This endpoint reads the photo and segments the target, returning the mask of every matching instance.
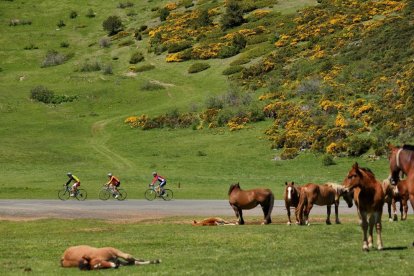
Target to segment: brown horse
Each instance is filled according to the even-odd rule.
[[[408,186],[408,182],[404,179],[405,180],[400,180],[397,185],[398,193],[399,194],[395,194],[393,200],[392,204],[394,215],[394,221],[398,220],[398,218],[396,210],[396,202],[400,202],[400,206],[401,220],[405,220],[407,219],[408,207],[408,202],[410,197],[414,197],[414,194],[412,194],[414,191],[412,188],[410,192],[410,190]],[[414,210],[414,206],[411,200],[411,205]]]
[[[350,190],[357,188],[358,191],[356,201],[358,210],[361,220],[361,224],[363,232],[363,250],[367,251],[372,248],[373,238],[373,228],[376,227],[377,237],[377,246],[378,250],[383,250],[383,245],[381,235],[382,226],[381,219],[385,196],[380,182],[376,180],[375,175],[368,169],[359,167],[358,163],[355,163],[344,180],[343,185]],[[369,225],[369,238],[367,233]]]
[[[243,225],[244,223],[242,212],[243,209],[251,209],[255,207],[260,204],[262,208],[264,215],[264,224],[271,224],[271,214],[273,209],[274,201],[274,196],[271,190],[263,188],[258,188],[250,190],[241,190],[239,183],[235,184],[231,184],[228,192],[229,198],[229,202],[234,211],[236,216],[238,219],[238,224]]]
[[[217,217],[212,217],[205,219],[197,222],[195,219],[192,224],[194,226],[213,226],[232,225],[236,225],[236,224],[229,222],[221,218]]]
[[[156,260],[148,261],[137,259],[132,256],[117,249],[112,247],[97,248],[85,245],[81,245],[77,246],[73,246],[66,249],[61,259],[61,267],[78,267],[82,270],[90,270],[110,268],[116,268],[122,265],[133,265],[156,264],[161,262],[160,260]]]
[[[389,178],[383,180],[382,185],[383,191],[385,196],[384,201],[387,205],[387,206],[389,221],[398,220],[398,218],[396,214],[395,199],[399,198],[398,193],[397,187],[396,186],[391,184],[391,182]],[[394,218],[393,220],[391,209],[392,206],[393,208]]]
[[[298,206],[296,210],[296,216],[299,220],[300,224],[304,224],[309,225],[309,214],[314,204],[321,206],[327,205],[327,215],[326,224],[330,225],[331,223],[330,219],[331,209],[331,205],[334,204],[335,210],[336,224],[340,224],[339,215],[338,217],[339,198],[342,196],[347,203],[350,209],[353,205],[353,194],[346,189],[341,185],[334,183],[328,183],[323,185],[319,185],[311,183],[303,185],[300,191],[300,194]]]
[[[295,215],[296,213],[296,209],[298,205],[299,201],[300,192],[301,186],[296,185],[295,187],[294,182],[285,182],[284,199],[287,212],[288,220],[287,224],[291,226],[291,212],[290,208],[293,207],[295,208]],[[299,219],[300,218],[296,217],[296,224],[299,224]]]

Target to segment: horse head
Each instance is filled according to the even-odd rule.
[[[233,183],[235,184],[231,184],[229,189],[228,194],[229,196],[232,192],[232,191],[236,189],[240,190],[240,186],[239,183]]]
[[[295,195],[298,196],[296,188],[294,186],[294,182],[285,182],[285,186],[286,198],[289,200],[291,200]]]
[[[345,179],[344,178],[343,185],[344,187],[349,190],[353,190],[352,189],[361,185],[361,181],[363,177],[362,173],[360,170],[360,168],[357,162],[352,166],[352,167]]]
[[[353,207],[353,205],[354,191],[352,190],[345,190],[347,191],[343,190],[345,191],[342,193],[343,200],[344,199],[347,204],[349,208]]]

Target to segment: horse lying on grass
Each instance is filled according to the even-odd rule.
[[[236,225],[235,223],[231,223],[221,218],[215,217],[211,218],[208,218],[198,222],[195,219],[192,224],[194,226],[219,226],[232,225]]]
[[[263,188],[259,188],[248,190],[241,190],[239,183],[230,185],[228,194],[229,196],[229,202],[234,211],[236,216],[238,219],[238,224],[243,225],[244,221],[242,211],[244,209],[252,209],[260,204],[262,208],[264,215],[264,220],[263,224],[271,224],[271,214],[273,209],[274,201],[274,196],[271,190]]]
[[[328,183],[323,185],[319,185],[311,183],[303,185],[300,191],[299,201],[298,206],[296,210],[296,216],[299,220],[300,224],[309,225],[309,214],[314,204],[321,206],[326,205],[327,207],[327,215],[326,224],[330,225],[331,223],[330,219],[331,209],[331,205],[334,204],[335,206],[335,220],[336,224],[340,224],[340,222],[338,214],[339,200],[341,196],[344,198],[347,203],[350,209],[353,205],[353,194],[346,189],[341,185],[334,183]]]
[[[61,259],[61,267],[78,267],[82,270],[90,270],[112,268],[118,268],[119,266],[132,265],[136,265],[157,264],[162,261],[158,259],[149,261],[145,260],[137,259],[132,256],[117,249],[112,247],[97,248],[85,245],[81,245],[77,246],[73,246],[66,249]]]
[[[284,199],[287,212],[288,220],[287,224],[291,226],[291,213],[290,208],[293,207],[295,208],[295,213],[296,215],[296,210],[299,202],[299,199],[301,187],[302,186],[294,185],[294,182],[285,182]],[[296,224],[299,224],[299,218],[296,216]]]

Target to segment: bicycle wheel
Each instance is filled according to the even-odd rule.
[[[102,200],[108,200],[110,196],[110,192],[106,189],[102,189],[99,193],[99,198]]]
[[[147,189],[144,194],[146,199],[150,201],[154,200],[156,197],[156,192],[152,189]]]
[[[164,200],[168,201],[172,199],[173,199],[173,191],[169,189],[164,189],[164,194],[161,196]]]
[[[117,199],[121,201],[125,200],[127,197],[127,192],[123,189],[118,189],[119,195]]]
[[[87,194],[86,190],[82,189],[78,189],[77,193],[76,194],[76,198],[81,201],[83,201],[87,198]]]
[[[69,199],[70,194],[70,190],[69,192],[66,188],[64,188],[58,191],[58,198],[62,200],[66,200]]]

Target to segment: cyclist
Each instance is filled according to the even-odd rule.
[[[119,192],[117,188],[118,187],[119,187],[121,183],[119,179],[116,177],[111,174],[113,173],[108,173],[107,175],[109,179],[109,181],[105,184],[108,185],[112,189],[115,195],[115,198],[118,198],[119,196]]]
[[[153,179],[150,185],[152,186],[158,181],[160,182],[159,186],[160,190],[160,195],[164,195],[165,192],[163,187],[167,184],[167,182],[165,178],[159,175],[158,174],[157,172],[153,172],[152,175],[153,175]]]
[[[77,191],[77,187],[81,186],[80,185],[80,179],[76,176],[74,175],[70,172],[68,172],[67,175],[69,178],[69,179],[65,185],[68,186],[72,180],[73,182],[74,180],[74,184],[72,186],[71,192],[70,196],[72,197],[75,196],[75,195]]]

